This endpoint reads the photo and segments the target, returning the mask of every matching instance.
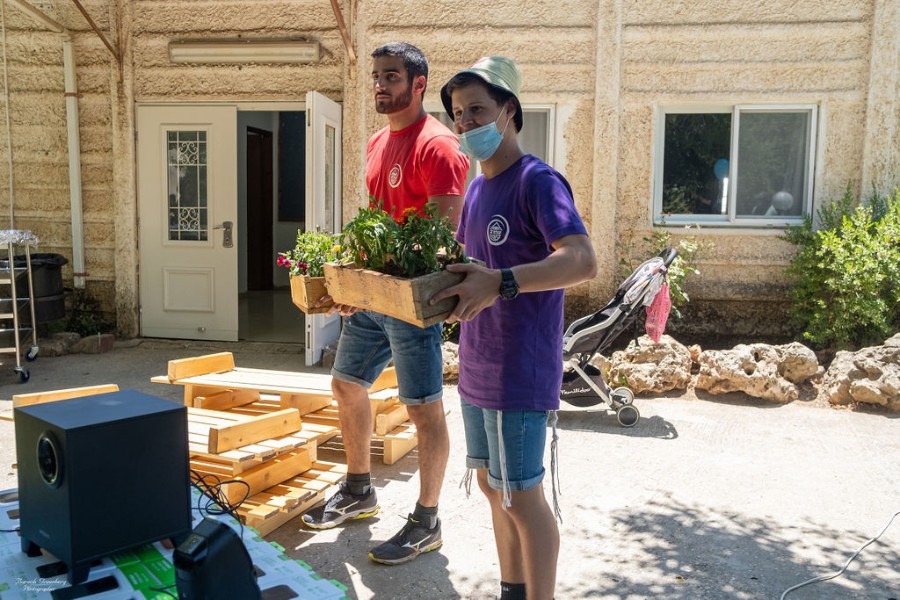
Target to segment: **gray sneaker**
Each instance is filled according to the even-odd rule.
[[[329,529],[349,520],[363,519],[377,514],[380,509],[374,487],[370,487],[368,494],[360,495],[355,495],[350,492],[345,482],[341,482],[337,492],[323,505],[314,508],[302,516],[303,523],[307,526],[314,529]]]
[[[387,541],[372,549],[369,553],[369,558],[376,562],[388,565],[396,565],[411,561],[422,553],[438,549],[442,546],[441,527],[439,518],[434,528],[430,529],[426,528],[410,514],[404,527],[395,535]]]

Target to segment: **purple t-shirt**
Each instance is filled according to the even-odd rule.
[[[515,299],[507,301],[500,299],[473,320],[461,323],[460,338],[459,393],[468,402],[481,408],[510,410],[558,410],[562,371],[562,348],[564,291],[559,289],[542,292],[522,293]],[[567,235],[587,233],[576,209],[569,184],[561,175],[535,156],[526,155],[493,179],[478,176],[468,187],[457,236],[469,256],[484,261],[489,268],[502,268],[540,261],[552,253],[551,243]]]

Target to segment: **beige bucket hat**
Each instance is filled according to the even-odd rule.
[[[477,76],[490,86],[512,94],[516,105],[516,113],[514,119],[517,131],[522,130],[523,120],[521,106],[518,98],[520,92],[522,76],[518,67],[513,60],[504,56],[489,56],[480,58],[470,67],[459,72],[454,76],[467,73]],[[451,98],[448,90],[449,81],[440,89],[441,100],[448,115],[453,119]]]

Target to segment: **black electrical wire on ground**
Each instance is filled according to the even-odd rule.
[[[827,575],[813,578],[791,587],[784,591],[780,599],[783,600],[790,592],[810,584],[826,581],[840,576],[857,556],[868,546],[878,540],[885,532],[889,527],[894,519],[900,514],[900,511],[896,511],[890,518],[887,523],[877,535],[864,543],[848,560],[840,570],[834,573]]]
[[[216,475],[202,475],[191,468],[191,485],[199,491],[201,495],[195,508],[202,516],[209,515],[219,515],[228,514],[240,524],[240,536],[243,541],[244,527],[236,511],[250,495],[250,487],[247,482],[235,479],[221,480]],[[242,498],[236,503],[230,502],[222,490],[221,485],[238,483],[244,486],[246,490]]]

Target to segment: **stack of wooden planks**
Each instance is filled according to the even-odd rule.
[[[151,378],[153,382],[183,385],[185,405],[201,407],[195,403],[198,398],[205,399],[202,408],[230,410],[234,401],[243,405],[265,398],[276,403],[281,409],[296,408],[303,417],[303,422],[335,427],[334,440],[326,447],[342,449],[338,407],[332,398],[330,375],[302,373],[236,367],[232,353],[224,352],[214,354],[169,361],[167,375]],[[410,422],[406,408],[397,398],[397,380],[394,368],[387,368],[369,390],[373,413],[373,454],[381,455],[385,464],[393,464],[416,447],[418,441],[414,425]]]
[[[242,521],[265,535],[323,500],[328,487],[345,478],[346,465],[318,460],[318,447],[343,450],[338,409],[332,398],[330,375],[243,368],[236,367],[229,352],[169,361],[167,375],[152,378],[153,382],[183,385],[184,402],[188,407],[189,443],[192,469],[209,484],[220,481],[221,494],[231,503],[242,502],[238,512]],[[417,437],[405,407],[398,399],[396,373],[388,368],[370,390],[373,413],[373,452],[382,456],[385,463],[392,464],[416,447]]]
[[[297,408],[282,408],[277,396],[255,392],[222,390],[207,396],[196,396],[188,410],[188,421],[190,460],[193,477],[202,480],[204,484],[218,486],[220,495],[232,504],[240,503],[237,512],[243,523],[265,535],[322,501],[329,487],[343,479],[347,470],[344,465],[317,460],[317,445],[339,434],[338,429],[329,425],[305,422]]]

